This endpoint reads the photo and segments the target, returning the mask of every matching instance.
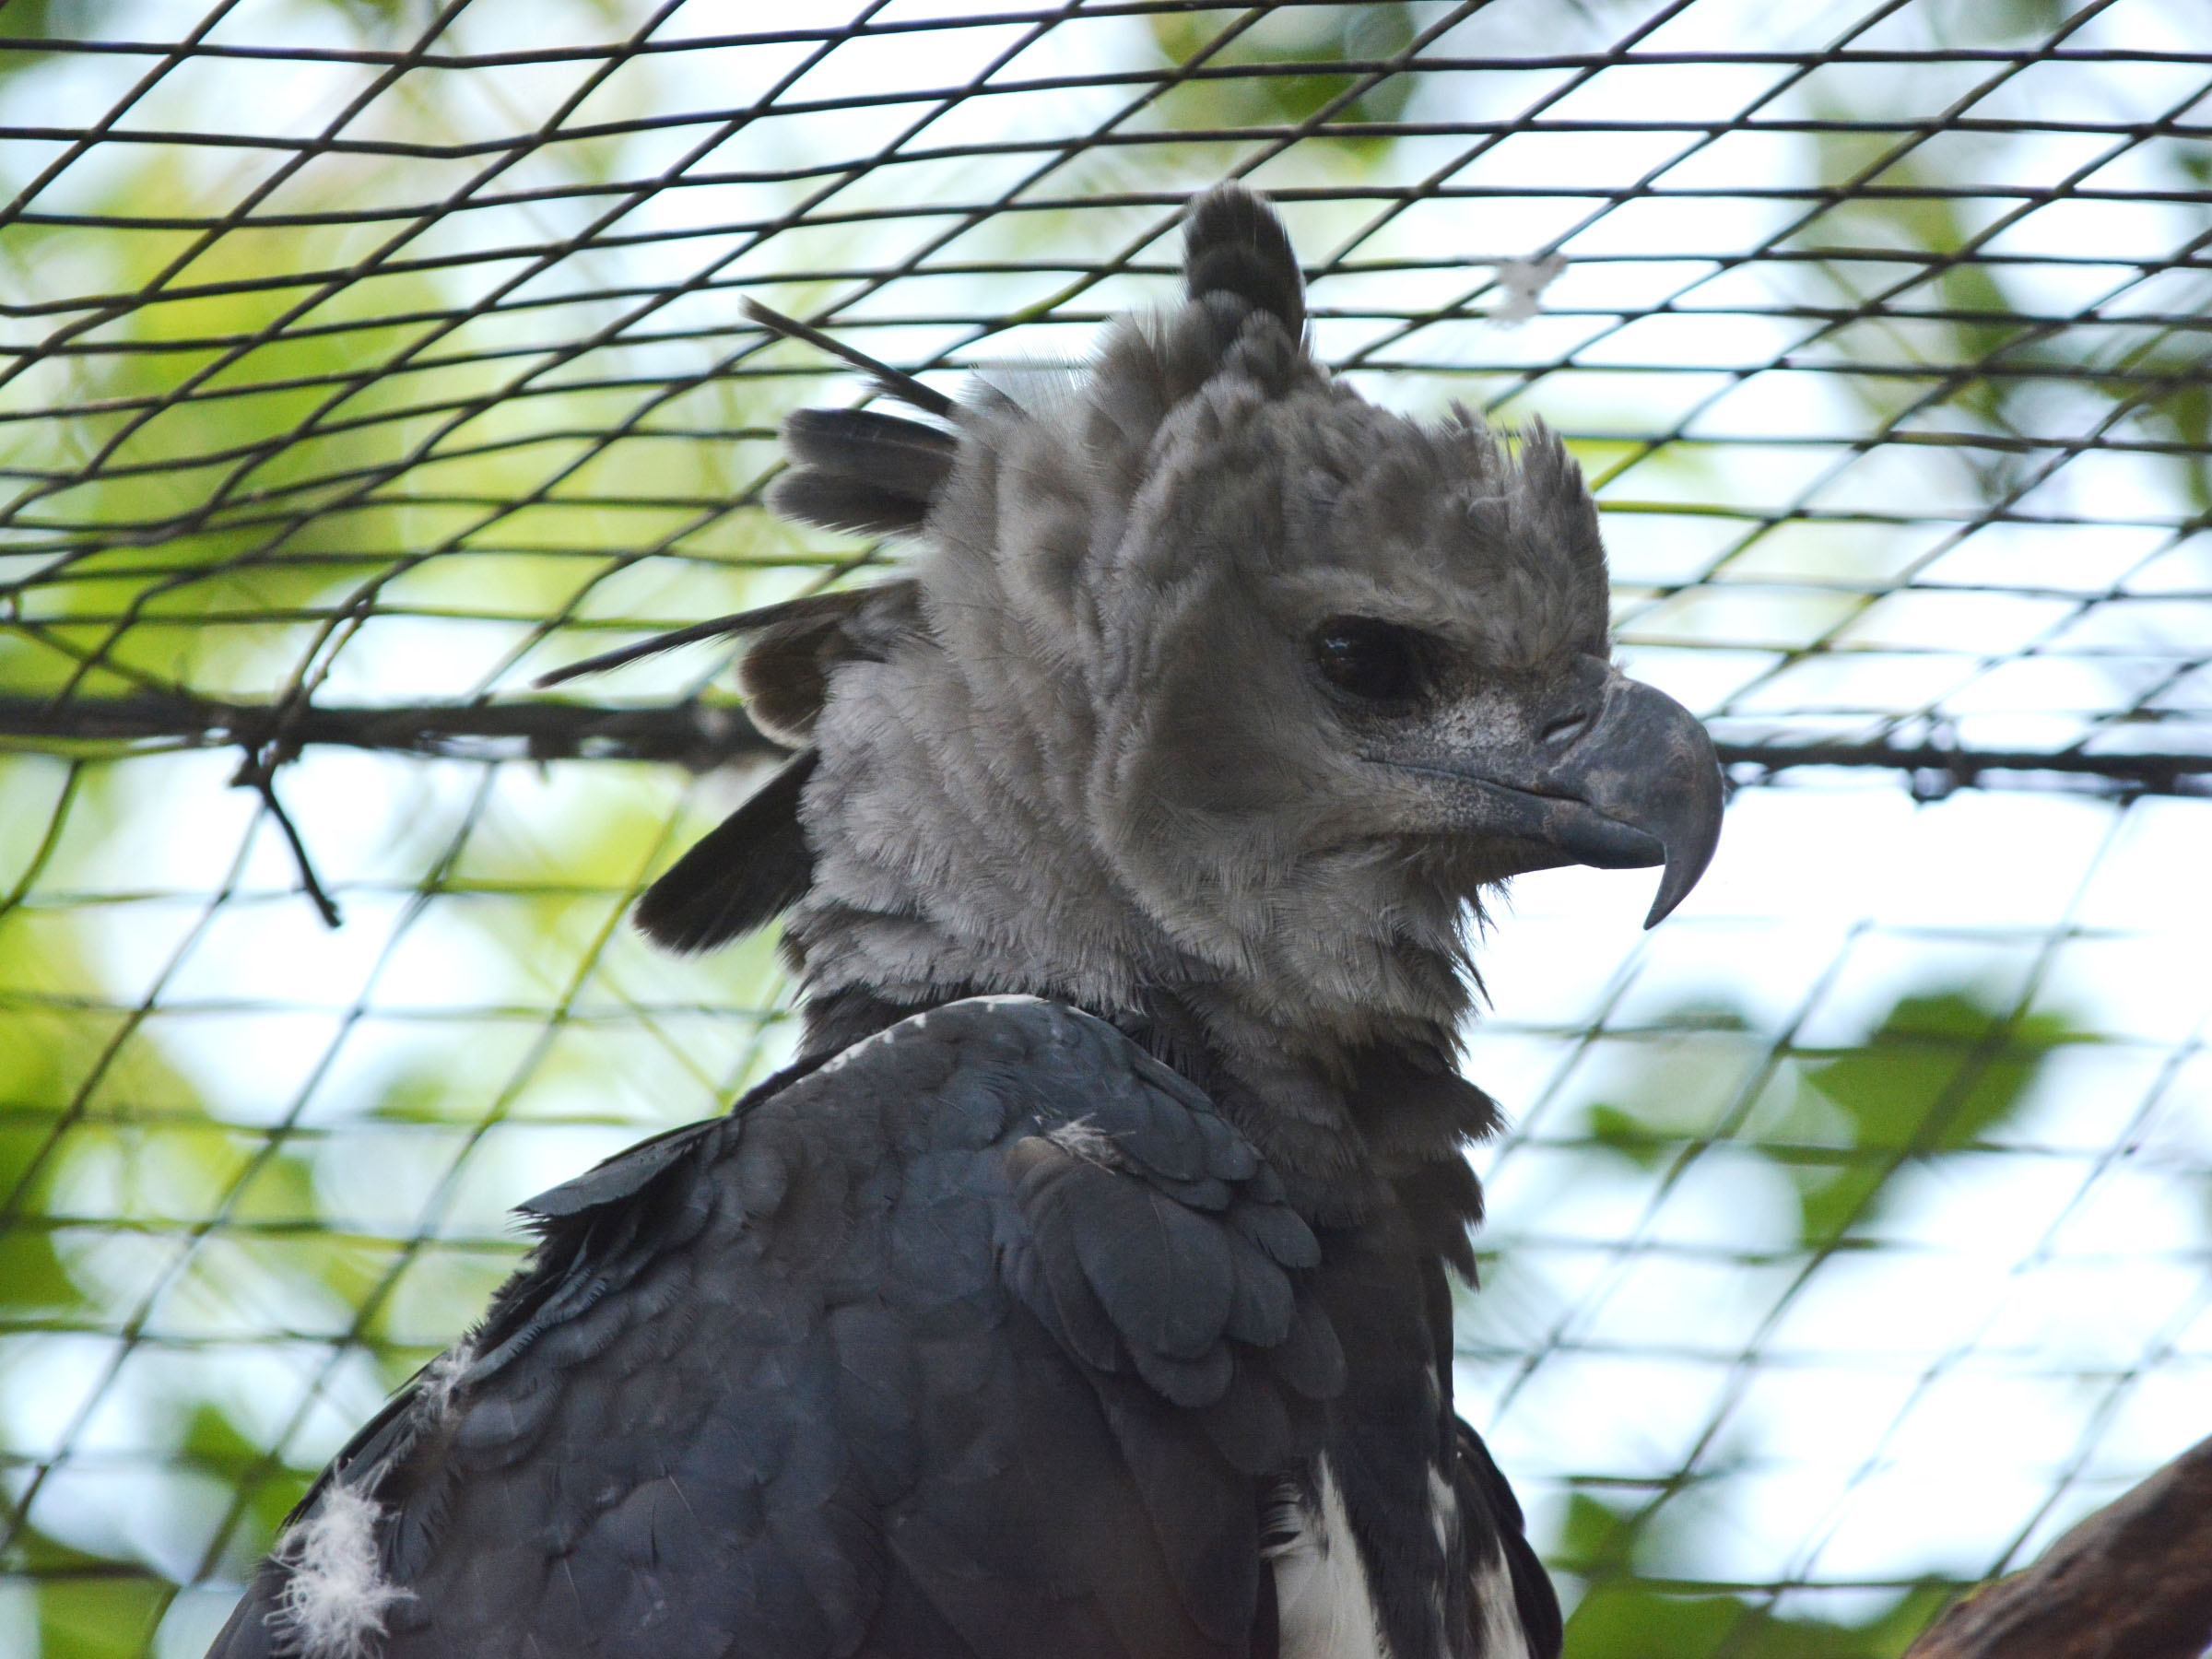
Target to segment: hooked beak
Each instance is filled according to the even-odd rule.
[[[1531,702],[1490,691],[1369,758],[1420,775],[1448,794],[1458,830],[1512,842],[1512,862],[1521,871],[1576,863],[1605,868],[1665,866],[1644,925],[1649,928],[1670,913],[1700,878],[1716,848],[1722,820],[1723,783],[1715,752],[1700,721],[1671,698],[1593,657],[1583,659],[1569,688]]]

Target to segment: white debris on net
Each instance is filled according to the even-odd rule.
[[[276,1553],[290,1571],[268,1622],[288,1648],[305,1659],[370,1659],[373,1641],[384,1634],[386,1610],[395,1602],[411,1598],[412,1593],[383,1580],[377,1534],[383,1507],[363,1493],[334,1481],[312,1512],[287,1532]]]
[[[1567,268],[1568,260],[1555,252],[1537,260],[1506,260],[1495,265],[1495,279],[1503,291],[1503,300],[1488,313],[1492,321],[1506,325],[1517,325],[1538,314],[1542,292]]]

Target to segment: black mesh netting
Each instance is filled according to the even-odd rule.
[[[187,7],[13,0],[0,21],[0,1652],[196,1654],[303,1482],[394,1382],[462,1328],[520,1251],[506,1206],[642,1134],[715,1111],[785,1042],[769,944],[689,963],[655,956],[621,924],[639,885],[748,787],[759,752],[709,645],[543,695],[534,675],[653,629],[854,578],[879,550],[777,524],[758,505],[782,410],[865,394],[853,375],[742,320],[750,294],[955,388],[970,365],[1082,357],[1106,314],[1170,296],[1183,197],[1232,175],[1275,194],[1309,264],[1318,348],[1380,402],[1561,427],[1606,504],[1623,660],[1709,716],[1739,785],[1717,865],[1677,917],[1638,937],[1649,875],[1565,872],[1523,881],[1489,949],[1470,1068],[1514,1115],[1490,1149],[1485,1290],[1464,1304],[1461,1399],[1518,1484],[1570,1602],[1574,1659],[1894,1654],[1955,1585],[2012,1563],[2209,1427],[2212,889],[2212,51],[2200,16],[2150,0],[1440,0],[1211,8],[1159,0],[956,13],[944,0],[653,6],[609,0],[272,0]]]

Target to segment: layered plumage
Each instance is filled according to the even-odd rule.
[[[224,1635],[219,1653],[857,1655],[1540,1659],[1558,1651],[1559,1616],[1506,1483],[1452,1406],[1452,1273],[1469,1277],[1481,1196],[1464,1153],[1497,1116],[1454,1065],[1471,989],[1465,931],[1486,885],[1556,862],[1667,865],[1655,916],[1697,878],[1717,831],[1718,772],[1694,720],[1609,668],[1597,517],[1571,460],[1541,430],[1510,453],[1472,417],[1426,428],[1369,406],[1307,355],[1302,284],[1279,222],[1255,196],[1224,188],[1193,203],[1182,307],[1118,326],[1086,378],[982,388],[959,406],[886,370],[887,388],[942,424],[860,410],[795,415],[772,504],[794,518],[918,543],[910,576],[738,618],[748,711],[794,758],[645,895],[639,924],[677,949],[707,948],[785,914],[784,948],[806,994],[801,1059],[721,1118],[650,1142],[529,1205],[544,1240],[479,1329],[373,1421],[316,1487]]]

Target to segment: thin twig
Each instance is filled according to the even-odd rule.
[[[232,782],[237,786],[255,789],[289,846],[305,893],[312,900],[326,926],[335,931],[344,924],[341,911],[321,882],[301,835],[276,794],[272,763],[259,755],[250,755]]]

